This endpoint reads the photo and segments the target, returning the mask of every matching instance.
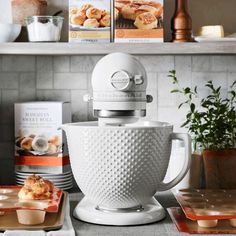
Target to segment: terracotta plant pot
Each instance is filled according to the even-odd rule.
[[[203,153],[203,157],[205,173],[206,183],[206,188],[217,189],[235,189],[236,187],[236,176],[235,178],[236,170],[236,148],[232,149],[218,150],[217,151],[209,150],[204,150]]]
[[[201,180],[202,172],[202,165],[203,167],[202,160],[202,156],[201,154],[193,153],[192,156],[192,160],[189,172],[189,188],[201,188],[202,186],[202,178]]]

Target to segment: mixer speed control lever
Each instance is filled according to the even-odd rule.
[[[134,77],[134,81],[136,85],[140,85],[143,84],[144,80],[143,82],[143,76],[141,75],[135,75]]]

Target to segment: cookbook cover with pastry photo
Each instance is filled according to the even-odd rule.
[[[115,42],[163,42],[164,35],[163,30],[163,0],[150,0],[152,1],[144,0],[115,0],[114,6],[115,34]]]
[[[111,16],[110,11],[111,6],[110,1],[106,0],[70,0],[69,3],[69,42],[76,43],[106,43],[111,41]]]

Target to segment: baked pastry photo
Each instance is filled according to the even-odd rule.
[[[36,156],[40,155],[57,156],[62,150],[62,142],[61,138],[57,135],[54,134],[48,137],[42,134],[38,135],[34,134],[29,134],[31,135],[24,135],[16,137],[15,141],[16,151],[17,154],[25,156]],[[97,28],[98,27],[100,23],[95,19],[91,19],[96,21]],[[104,23],[105,25],[106,18],[105,16]]]
[[[100,21],[100,26],[105,27],[109,27],[110,25],[110,19],[111,21],[110,16],[111,15],[105,15]]]
[[[20,145],[23,150],[28,150],[26,151],[32,150],[32,145],[33,139],[29,137],[24,138],[21,142]]]
[[[116,8],[115,7],[114,12],[115,20],[119,20],[118,19],[120,16],[119,10]]]
[[[98,28],[100,24],[99,23],[97,20],[98,19],[89,19],[85,20],[85,21],[83,25],[84,26],[88,28]]]
[[[154,7],[147,5],[143,5],[141,6],[136,10],[136,14],[137,16],[143,13],[149,12],[151,13],[156,17],[158,17],[158,10]]]
[[[77,10],[80,11],[84,13],[86,13],[86,11],[90,8],[95,7],[91,4],[83,4],[85,5],[81,5],[83,6]]]
[[[32,147],[34,151],[41,152],[46,152],[48,149],[49,145],[48,141],[46,137],[42,135],[38,135],[40,136],[36,136],[33,140],[32,143]]]
[[[78,10],[76,7],[71,7],[69,11],[69,14],[72,15],[77,14]]]
[[[152,13],[148,12],[144,13],[143,13],[137,16],[136,21],[135,19],[134,25],[139,29],[144,29],[148,30],[149,29],[153,29],[157,27],[157,18]]]
[[[88,19],[97,19],[97,20],[101,19],[102,15],[102,11],[94,7],[89,8],[86,12],[86,15]]]
[[[110,12],[106,10],[102,10],[101,13],[102,18],[103,17],[107,15],[110,15]]]
[[[136,11],[138,10],[139,6],[134,4],[130,4],[128,5],[124,5],[121,10],[121,14],[124,19],[134,20],[133,21],[136,19]]]
[[[20,190],[18,194],[19,199],[26,200],[46,200],[51,198],[53,193],[54,185],[51,181],[44,179],[40,176],[34,175],[30,176],[28,176],[25,181],[24,185]]]
[[[120,12],[123,6],[125,6],[125,4],[123,3],[117,2],[116,0],[115,5],[115,9],[116,9]]]
[[[162,28],[163,9],[163,5],[157,1],[135,0],[115,0],[115,8],[114,15],[116,22],[116,27],[119,28],[137,29],[148,30],[158,28]]]
[[[111,23],[110,18],[111,20],[110,12],[104,9],[100,9],[96,7],[91,4],[85,4],[80,7],[76,8],[77,7],[72,7],[69,9],[70,15],[70,23],[74,26],[79,26],[77,27],[83,26],[87,28],[99,28],[110,27]]]
[[[79,25],[83,25],[85,20],[86,20],[86,15],[82,13],[84,12],[79,12],[78,14],[72,14],[71,19],[71,23],[74,24]]]

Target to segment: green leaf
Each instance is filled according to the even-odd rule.
[[[174,74],[176,73],[176,70],[170,70],[169,73]]]
[[[172,90],[171,89],[171,93],[175,93],[182,92],[180,90],[176,89]]]
[[[190,93],[191,89],[188,87],[187,86],[184,90],[185,94],[186,94]]]
[[[235,91],[231,91],[229,92],[234,98],[236,96],[236,92]]]
[[[190,111],[186,116],[187,120],[188,119],[192,116],[192,113]]]
[[[186,127],[186,125],[188,125],[190,121],[188,120],[182,124],[181,127],[182,129],[182,127]]]
[[[181,103],[178,107],[179,110],[183,105],[184,104],[186,103]]]
[[[212,81],[208,81],[206,85],[204,86],[208,87],[212,90],[214,90],[214,85],[213,87]]]
[[[221,87],[219,87],[216,89],[216,93],[219,93],[221,89]]]
[[[192,114],[195,110],[195,104],[191,103],[190,107]]]
[[[232,88],[236,83],[236,80],[235,80],[230,87]]]

